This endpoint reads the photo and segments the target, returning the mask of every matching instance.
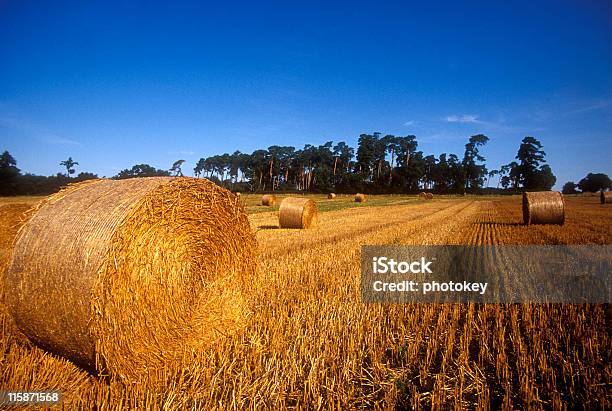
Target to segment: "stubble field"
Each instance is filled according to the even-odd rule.
[[[279,408],[337,409],[358,408],[531,408],[536,409],[611,408],[610,329],[611,321],[609,305],[552,305],[443,304],[367,305],[360,302],[360,247],[366,244],[612,244],[612,213],[610,207],[600,205],[596,197],[568,198],[565,226],[522,226],[520,197],[437,197],[432,201],[419,200],[414,196],[371,196],[366,203],[356,205],[350,195],[331,200],[315,195],[320,211],[318,227],[308,230],[279,230],[277,209],[257,206],[260,196],[241,196],[259,244],[258,270],[247,295],[250,310],[244,330],[201,354],[200,360],[173,371],[172,383],[160,392],[144,384],[127,386],[110,378],[95,378],[70,363],[30,345],[13,327],[4,306],[0,304],[0,390],[60,390],[67,408],[96,408],[103,409],[154,408],[178,409]],[[19,225],[20,215],[38,199],[0,200],[0,272],[4,273],[10,253],[10,244]],[[0,295],[12,291],[0,288]]]

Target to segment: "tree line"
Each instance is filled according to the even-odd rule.
[[[488,170],[481,149],[490,141],[486,135],[479,134],[469,137],[462,155],[447,153],[428,155],[419,150],[416,135],[401,136],[375,134],[360,134],[356,149],[341,141],[336,143],[330,141],[318,146],[307,144],[303,149],[276,145],[249,153],[236,152],[200,158],[192,169],[197,178],[206,178],[235,191],[251,192],[280,191],[392,193],[412,193],[427,191],[443,194],[456,194],[494,192],[518,192],[522,190],[550,190],[557,180],[545,159],[546,154],[540,141],[530,136],[523,138],[513,161],[496,169]],[[14,158],[6,150],[0,157],[0,195],[48,194],[71,182],[97,178],[95,174],[83,172],[75,175],[78,162],[70,158],[59,163],[67,172],[47,177],[21,173]],[[185,160],[178,160],[167,170],[159,169],[147,164],[138,164],[111,177],[117,179],[156,176],[182,176]],[[498,183],[491,188],[491,180]]]
[[[534,137],[524,137],[514,161],[496,170],[488,170],[480,150],[490,139],[482,134],[473,135],[469,138],[462,156],[451,153],[442,153],[438,156],[425,154],[419,150],[416,135],[405,136],[385,135],[376,132],[371,134],[360,134],[356,150],[343,141],[336,143],[330,141],[318,146],[307,144],[302,150],[291,146],[271,146],[249,154],[238,151],[199,159],[194,169],[194,176],[208,178],[231,189],[256,192],[269,191],[353,192],[376,193],[414,193],[425,190],[443,194],[480,193],[488,185],[493,177],[498,179],[497,189],[514,190],[549,190],[557,181],[546,161],[542,144]]]

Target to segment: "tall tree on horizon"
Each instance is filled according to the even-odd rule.
[[[485,145],[490,140],[485,134],[478,134],[470,137],[469,141],[465,146],[464,159],[463,157],[462,165],[464,173],[464,190],[474,190],[480,188],[484,182],[484,177],[487,172],[487,170],[484,164],[478,164],[479,161],[484,163],[485,159],[479,152],[479,148]]]
[[[550,190],[557,180],[550,167],[546,165],[545,154],[541,142],[535,138],[527,135],[522,141],[515,158],[519,162],[511,162],[508,166],[510,169],[509,175],[514,189],[520,186],[525,190]]]
[[[61,162],[60,163],[61,166],[65,167],[67,171],[67,175],[69,176],[75,173],[75,171],[74,167],[78,165],[79,165],[79,163],[75,161],[70,157],[68,159]]]
[[[174,173],[175,176],[183,176],[182,170],[181,168],[183,163],[186,161],[181,159],[174,162],[170,169],[169,168],[170,173]]]
[[[8,151],[4,151],[0,156],[0,195],[13,195],[17,194],[17,188],[18,178],[20,175],[20,171],[17,167],[17,163],[15,159]]]

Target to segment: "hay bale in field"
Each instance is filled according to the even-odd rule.
[[[427,194],[426,192],[425,198],[428,200],[432,200],[434,197],[433,193],[428,192]]]
[[[600,200],[601,204],[608,204],[612,203],[612,191],[608,191],[604,192],[603,189],[600,194]]]
[[[317,221],[318,210],[316,204],[312,199],[296,197],[287,197],[280,203],[279,218],[279,224],[281,228],[300,228],[298,229],[314,227],[316,225]]]
[[[523,220],[525,225],[536,224],[556,224],[563,225],[565,218],[565,205],[563,195],[559,192],[554,192],[548,191],[546,192],[527,192],[523,193],[522,203],[523,213]]]
[[[334,193],[329,193],[327,197],[329,199],[334,199],[336,198],[336,194]]]
[[[234,194],[238,197],[242,196],[241,195],[241,192],[237,192]]]
[[[272,206],[276,205],[277,201],[277,199],[275,195],[269,194],[265,194],[267,195],[263,195],[262,198],[261,204],[264,206]]]
[[[245,313],[242,292],[248,285],[255,268],[256,244],[241,202],[228,191],[204,179],[155,177],[121,180],[93,180],[70,186],[43,202],[18,234],[6,280],[8,307],[19,328],[35,343],[88,369],[112,374],[133,383],[192,360],[197,352],[239,328]]]
[[[366,201],[366,196],[365,194],[357,193],[355,196],[354,201],[360,203],[362,203]]]
[[[428,194],[424,192],[420,192],[422,193],[419,193],[418,197],[421,199],[425,199],[427,195]]]

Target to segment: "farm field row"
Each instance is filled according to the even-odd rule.
[[[432,201],[417,200],[415,196],[371,196],[367,203],[355,205],[352,195],[331,200],[315,195],[321,211],[318,227],[310,230],[279,230],[277,210],[257,205],[260,196],[242,195],[259,246],[258,268],[247,298],[250,310],[244,330],[201,355],[200,361],[184,364],[173,383],[165,392],[157,393],[146,385],[127,387],[115,381],[97,379],[69,363],[28,344],[13,328],[3,305],[0,309],[0,388],[33,390],[54,389],[62,391],[66,405],[107,409],[145,406],[222,408],[263,407],[351,408],[376,406],[414,408],[461,407],[558,408],[578,406],[610,407],[607,385],[612,371],[610,365],[609,308],[601,305],[509,305],[445,304],[367,305],[360,302],[360,246],[367,244],[612,244],[612,212],[592,197],[568,198],[565,226],[522,226],[520,197],[437,197]],[[33,200],[0,205],[0,271],[4,271],[19,216]]]

